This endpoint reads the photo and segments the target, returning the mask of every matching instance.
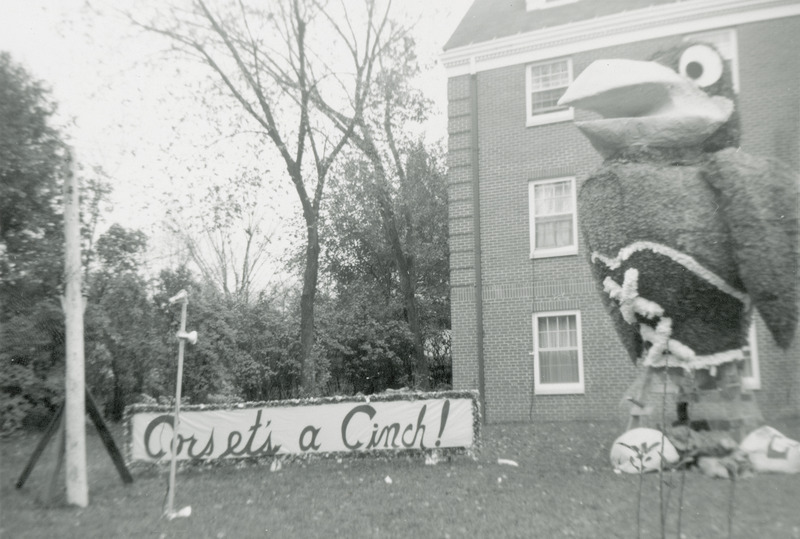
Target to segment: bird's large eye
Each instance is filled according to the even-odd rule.
[[[723,71],[723,61],[719,54],[713,48],[706,45],[693,45],[686,49],[682,54],[679,63],[679,72],[691,80],[698,86],[702,88],[708,87],[719,80]]]

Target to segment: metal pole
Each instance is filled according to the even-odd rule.
[[[171,448],[171,458],[167,508],[165,513],[170,520],[175,517],[174,505],[177,461],[177,456],[178,434],[180,423],[180,414],[183,368],[185,341],[188,340],[194,345],[197,340],[197,332],[186,333],[186,324],[188,300],[188,294],[185,290],[181,290],[180,292],[169,300],[169,304],[181,303],[181,310],[180,329],[176,336],[179,340],[175,406],[173,426],[173,436]]]
[[[470,77],[470,131],[472,190],[474,269],[475,273],[476,347],[478,385],[483,424],[487,423],[488,413],[486,403],[485,363],[484,342],[484,318],[482,272],[481,204],[480,191],[478,104],[478,92],[477,75],[474,71]]]

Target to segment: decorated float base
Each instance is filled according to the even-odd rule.
[[[629,389],[625,400],[629,413],[628,428],[645,427],[657,429],[686,425],[695,431],[725,431],[739,442],[750,432],[765,423],[753,393],[743,388],[741,380],[742,363],[730,362],[711,370],[702,369],[689,373],[682,369],[647,368],[640,379]]]
[[[742,362],[729,362],[712,369],[700,369],[690,373],[682,369],[648,368],[627,393],[624,403],[629,412],[628,429],[613,443],[610,457],[615,470],[628,473],[657,470],[661,465],[668,467],[679,465],[694,465],[705,475],[721,478],[742,477],[754,472],[800,473],[800,443],[765,425],[754,394],[742,387]]]

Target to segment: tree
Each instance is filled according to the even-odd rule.
[[[354,122],[355,130],[350,139],[372,166],[370,193],[378,207],[381,226],[392,256],[405,307],[405,315],[414,339],[414,355],[416,359],[416,386],[422,389],[429,388],[429,368],[424,348],[424,339],[417,298],[417,275],[419,270],[415,256],[415,226],[420,223],[413,218],[415,204],[425,200],[414,200],[411,194],[418,184],[421,160],[414,161],[413,151],[419,156],[419,147],[403,133],[411,123],[419,123],[425,116],[428,106],[427,100],[410,83],[419,70],[412,39],[406,35],[404,39],[393,42],[390,50],[381,60],[376,76],[376,82],[361,113],[349,118],[320,101],[320,106],[336,124],[340,130],[349,129]]]
[[[34,81],[23,68],[15,64],[7,53],[0,52],[0,180],[0,236],[4,246],[0,258],[4,317],[14,310],[21,308],[22,301],[31,306],[35,299],[54,296],[61,280],[62,258],[56,255],[63,252],[62,211],[61,201],[62,175],[67,150],[58,132],[50,126],[55,107],[49,96],[49,92],[39,81]]]
[[[330,378],[329,389],[337,394],[358,393],[371,394],[412,385],[414,373],[413,339],[407,323],[402,314],[402,302],[398,302],[396,297],[383,295],[379,285],[371,281],[359,281],[346,289],[343,293],[325,298],[320,305],[320,343],[329,361]]]
[[[333,162],[352,134],[355,121],[361,114],[371,85],[375,66],[389,44],[397,38],[388,26],[388,10],[378,9],[376,0],[365,0],[358,6],[344,2],[336,6],[324,5],[315,0],[283,0],[265,5],[249,5],[244,2],[230,3],[213,10],[202,0],[194,0],[189,10],[173,10],[166,21],[149,23],[134,21],[143,28],[167,36],[175,46],[203,62],[222,84],[228,93],[261,132],[265,147],[277,151],[298,197],[306,226],[306,240],[300,327],[302,387],[307,392],[314,389],[313,369],[308,366],[314,343],[314,304],[317,288],[320,249],[319,216],[326,178]],[[335,129],[326,127],[325,116],[317,113],[320,104],[349,118],[335,136]]]
[[[205,280],[218,289],[228,298],[246,302],[251,300],[255,288],[264,283],[259,281],[259,273],[268,259],[268,248],[275,230],[270,228],[265,218],[269,208],[255,196],[259,183],[259,178],[248,175],[241,178],[229,179],[226,184],[209,186],[200,201],[191,201],[193,209],[200,210],[193,217],[179,205],[170,223],[170,228],[180,239]]]
[[[120,225],[115,223],[96,242],[97,255],[101,262],[106,274],[120,274],[130,272],[136,272],[141,265],[143,255],[146,249],[148,240],[146,234],[139,230],[127,230]]]
[[[164,384],[158,373],[159,362],[163,355],[157,313],[149,298],[147,282],[140,273],[141,259],[147,247],[147,236],[140,231],[127,229],[115,223],[98,239],[96,246],[99,268],[91,273],[86,315],[86,350],[87,382],[99,400],[106,402],[106,413],[112,420],[121,420],[125,406],[141,393],[152,393]]]
[[[0,52],[0,181],[0,408],[3,412],[0,429],[7,431],[18,428],[36,416],[46,418],[63,389],[63,378],[51,377],[48,381],[47,374],[64,358],[64,325],[57,298],[63,271],[61,173],[66,151],[59,134],[51,125],[55,106],[43,84],[35,80],[6,53]]]
[[[63,394],[64,388],[62,371],[65,349],[65,325],[58,299],[64,280],[63,179],[73,158],[59,131],[52,126],[55,107],[45,86],[34,79],[6,53],[0,53],[0,185],[0,335],[0,386],[3,400],[11,392],[15,403],[10,408],[29,423],[36,424],[46,417]],[[87,204],[87,226],[83,231],[83,242],[87,244],[98,218],[102,199],[107,193],[94,170],[83,194]],[[16,382],[5,379],[9,373]],[[10,409],[4,402],[2,409]]]
[[[294,394],[299,380],[299,343],[293,330],[297,321],[280,313],[266,294],[261,294],[252,303],[236,305],[235,325],[237,330],[235,359],[231,363],[231,373],[233,382],[240,396],[248,401],[262,401],[289,398]],[[323,373],[317,377],[322,380],[328,373]]]
[[[326,269],[340,298],[358,297],[358,289],[368,290],[374,304],[382,297],[384,305],[399,304],[395,310],[407,325],[411,337],[416,383],[421,386],[428,360],[424,344],[438,338],[443,330],[449,327],[449,297],[446,188],[445,176],[439,159],[425,148],[421,142],[409,148],[403,167],[405,173],[403,181],[379,182],[372,162],[357,154],[332,178],[325,232],[329,238],[325,259]],[[391,215],[389,232],[385,223],[377,229],[373,223],[382,222]],[[404,266],[398,262],[398,243],[402,248]],[[409,304],[415,309],[416,319],[410,315]],[[426,365],[420,369],[420,353]],[[343,313],[347,310],[344,306],[338,310]],[[384,210],[390,204],[390,211]]]
[[[58,363],[60,346],[63,342],[63,321],[58,316],[58,299],[63,281],[63,178],[71,155],[59,131],[52,126],[56,106],[50,99],[49,90],[40,82],[35,80],[6,53],[0,53],[0,178],[0,326],[38,328],[39,338],[27,339],[28,332],[9,331],[2,341],[4,346],[13,346],[18,338],[23,348],[44,338],[53,354],[46,367]],[[110,190],[101,169],[81,170],[84,225],[83,238],[87,253],[92,252],[91,239],[102,209],[102,204]],[[15,353],[18,361],[29,362]]]
[[[174,358],[176,340],[174,336],[179,324],[179,309],[166,305],[167,299],[181,289],[187,289],[189,296],[187,328],[198,332],[198,343],[186,349],[183,387],[185,396],[193,402],[204,402],[245,398],[249,400],[265,400],[269,398],[288,398],[296,394],[299,378],[299,345],[296,335],[287,331],[288,326],[272,307],[269,298],[262,294],[247,303],[225,296],[216,288],[197,278],[184,266],[173,270],[165,270],[159,275],[157,289],[153,299],[158,306],[161,331],[170,350],[167,355]],[[173,358],[164,363],[170,366],[166,378],[169,387],[174,387],[176,370]]]
[[[84,171],[79,163],[78,170],[81,176],[81,225],[83,240],[82,250],[84,273],[84,282],[88,281],[89,273],[92,269],[95,255],[95,240],[102,216],[109,211],[108,198],[112,191],[112,186],[103,168],[95,165],[90,171]]]

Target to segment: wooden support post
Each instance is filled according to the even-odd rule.
[[[85,397],[87,411],[95,426],[118,472],[124,483],[129,484],[133,482],[133,478],[125,463],[124,458],[116,444],[111,433],[100,412],[93,397],[87,387]],[[57,409],[55,414],[45,431],[42,438],[34,450],[26,466],[16,484],[16,489],[21,489],[24,485],[54,433],[58,432],[58,443],[63,446],[64,440],[64,402]],[[64,451],[63,447],[58,453],[58,459],[64,460]]]
[[[65,276],[66,285],[64,302],[66,323],[66,346],[65,417],[66,449],[65,455],[66,473],[67,503],[81,507],[88,506],[88,492],[85,421],[84,325],[83,320],[84,304],[82,296],[81,281],[82,268],[81,264],[79,186],[75,173],[74,159],[70,158],[70,163],[64,184]]]
[[[48,487],[44,497],[44,501],[46,505],[53,505],[56,499],[57,493],[59,489],[59,482],[65,458],[65,441],[66,443],[65,420],[66,416],[61,415],[57,436],[56,453],[54,467]]]
[[[54,433],[58,430],[62,420],[64,408],[63,402],[57,409],[55,414],[46,429],[42,438],[34,450],[26,466],[15,485],[17,489],[21,489],[27,480],[37,462]]]
[[[86,394],[86,398],[87,410],[105,446],[107,451],[111,458],[124,483],[129,484],[134,481],[126,465],[123,457],[116,445],[112,435],[101,415],[91,394],[87,387]]]

